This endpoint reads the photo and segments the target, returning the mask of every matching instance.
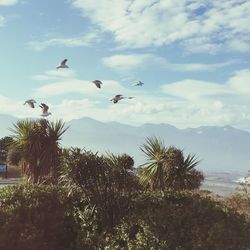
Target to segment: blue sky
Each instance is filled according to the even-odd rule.
[[[207,125],[230,125],[250,131],[250,1],[238,0],[223,0],[219,1],[205,0],[95,0],[45,0],[41,1],[23,0],[0,0],[0,113],[23,117],[39,117],[41,111],[38,106],[33,110],[23,104],[26,99],[33,98],[38,102],[44,102],[48,104],[52,113],[51,119],[62,119],[66,121],[87,116],[103,121],[114,121],[135,125],[146,123],[168,123],[180,128]],[[123,99],[116,105],[108,100],[116,94],[136,97],[132,99]],[[54,69],[63,58],[68,58],[69,69]],[[97,89],[91,80],[100,79],[103,83],[102,89]],[[131,86],[138,79],[146,84],[141,87]]]

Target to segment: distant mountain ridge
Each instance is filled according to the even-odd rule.
[[[196,128],[179,129],[169,124],[152,124],[148,123],[137,127],[116,122],[101,122],[88,117],[71,120],[65,124],[70,127],[63,136],[62,145],[69,147],[75,146],[102,153],[106,152],[121,153],[127,153],[134,157],[136,164],[144,163],[145,158],[139,147],[145,142],[146,137],[155,136],[164,141],[167,146],[172,145],[184,150],[185,154],[191,153],[196,155],[201,160],[200,169],[208,171],[238,171],[245,172],[250,169],[250,133],[246,131],[234,128],[230,126],[219,127],[215,126],[204,126]],[[13,127],[13,124],[19,119],[14,117],[6,115],[0,115],[0,138],[10,134],[8,128]]]

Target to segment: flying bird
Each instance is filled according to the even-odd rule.
[[[43,117],[47,117],[47,116],[51,115],[51,112],[48,112],[49,108],[49,106],[43,103],[42,103],[38,106],[42,108],[42,112],[41,116]]]
[[[135,86],[140,86],[144,85],[144,83],[140,81],[138,81],[134,84],[132,85]]]
[[[116,95],[111,99],[109,100],[114,102],[112,103],[117,103],[119,101],[123,99],[131,99],[136,98],[131,96],[129,97],[123,97],[125,96],[118,94],[120,95]]]
[[[35,103],[37,102],[33,99],[29,99],[25,101],[23,105],[28,104],[31,108],[35,108]]]
[[[116,103],[121,100],[125,98],[126,97],[122,97],[124,96],[119,94],[117,95],[116,95],[112,98],[109,100],[114,102],[112,103]]]
[[[102,81],[98,80],[93,80],[95,81],[91,81],[96,85],[97,88],[101,88],[101,84],[103,84]]]
[[[56,67],[56,69],[65,68],[69,68],[66,64],[66,62],[69,60],[65,59]]]

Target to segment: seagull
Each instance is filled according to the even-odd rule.
[[[66,64],[66,62],[69,60],[65,59],[56,67],[56,69],[63,68],[69,68]]]
[[[123,97],[125,96],[118,94],[120,95],[116,95],[111,99],[109,100],[114,102],[112,103],[117,103],[119,101],[123,99],[131,99],[136,98],[131,96],[129,97]]]
[[[144,83],[140,81],[138,81],[134,84],[132,85],[135,86],[140,86],[144,85]]]
[[[124,96],[119,94],[117,95],[116,95],[111,99],[109,100],[112,101],[114,102],[112,103],[116,103],[121,100],[125,98],[126,97],[122,97]]]
[[[52,114],[50,113],[52,112],[48,112],[49,106],[43,103],[40,103],[42,104],[38,106],[42,108],[42,112],[41,116],[46,117]]]
[[[95,81],[91,81],[98,87],[96,88],[101,88],[101,84],[103,84],[102,81],[98,80],[93,80]]]
[[[35,108],[35,103],[37,102],[33,99],[29,99],[25,101],[23,105],[28,104],[31,108]]]

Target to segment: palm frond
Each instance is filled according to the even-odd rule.
[[[183,164],[187,171],[189,171],[195,168],[200,162],[195,155],[191,155],[189,154],[186,158],[184,162],[184,164]]]

